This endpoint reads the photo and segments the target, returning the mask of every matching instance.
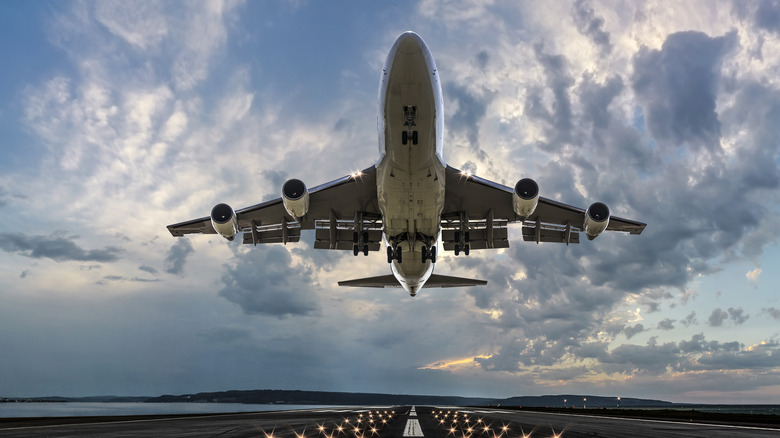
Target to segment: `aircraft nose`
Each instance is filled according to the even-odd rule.
[[[413,32],[404,32],[398,39],[398,51],[403,54],[410,55],[415,54],[420,52],[423,44],[423,42],[420,36]]]

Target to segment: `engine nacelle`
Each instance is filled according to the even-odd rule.
[[[603,203],[599,202],[595,202],[589,206],[586,212],[583,228],[586,233],[588,239],[592,240],[607,228],[609,222],[610,214],[609,208]]]
[[[287,212],[296,220],[306,215],[309,208],[309,193],[307,187],[301,180],[295,179],[290,179],[285,182],[282,188],[282,194],[283,204]]]
[[[239,230],[237,218],[235,213],[229,205],[223,203],[219,203],[211,210],[211,222],[213,227],[216,232],[226,238],[227,240],[232,241]]]
[[[539,195],[539,188],[537,183],[533,179],[525,178],[518,181],[514,189],[512,198],[513,200],[513,208],[516,214],[522,218],[526,218],[533,214],[538,203]]]

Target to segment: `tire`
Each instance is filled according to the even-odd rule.
[[[353,255],[356,256],[358,255],[359,251],[359,249],[357,245],[353,245]]]
[[[369,250],[369,249],[368,245],[364,245],[363,248],[363,252],[364,256],[368,256]]]
[[[421,259],[423,264],[427,261],[428,255],[428,250],[427,246],[422,246],[422,250],[421,252],[422,256]]]
[[[412,134],[412,143],[413,145],[417,145],[418,143],[418,133],[417,131],[413,131]]]
[[[470,249],[470,245],[466,245],[464,248],[464,253],[467,257],[469,255]]]
[[[455,256],[458,256],[460,252],[460,246],[461,245],[457,244],[454,246],[454,250]]]
[[[407,145],[408,141],[408,135],[407,131],[403,131],[402,134],[402,143],[403,145]]]
[[[393,258],[394,254],[393,248],[391,246],[387,246],[387,260],[388,264],[392,263]]]
[[[430,258],[433,264],[435,264],[437,260],[437,248],[436,246],[432,246],[430,250]]]
[[[397,247],[396,250],[397,251],[396,258],[399,264],[402,263],[402,255],[403,253],[400,247]]]

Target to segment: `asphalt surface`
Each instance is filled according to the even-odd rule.
[[[411,436],[434,438],[558,437],[565,438],[588,437],[708,437],[780,437],[780,429],[757,425],[753,426],[727,425],[622,418],[480,408],[396,407],[373,407],[368,408],[322,409],[293,411],[204,415],[168,416],[35,418],[0,419],[0,437],[181,437],[340,438],[389,438]]]

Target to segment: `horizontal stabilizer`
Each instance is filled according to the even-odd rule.
[[[461,287],[482,285],[486,285],[488,281],[482,280],[432,274],[422,288],[434,288]],[[358,287],[372,287],[376,288],[395,287],[402,287],[393,274],[338,282],[339,286]]]
[[[487,281],[485,280],[447,276],[442,275],[432,274],[423,287],[424,288],[435,288],[458,287],[472,286],[487,285]]]

